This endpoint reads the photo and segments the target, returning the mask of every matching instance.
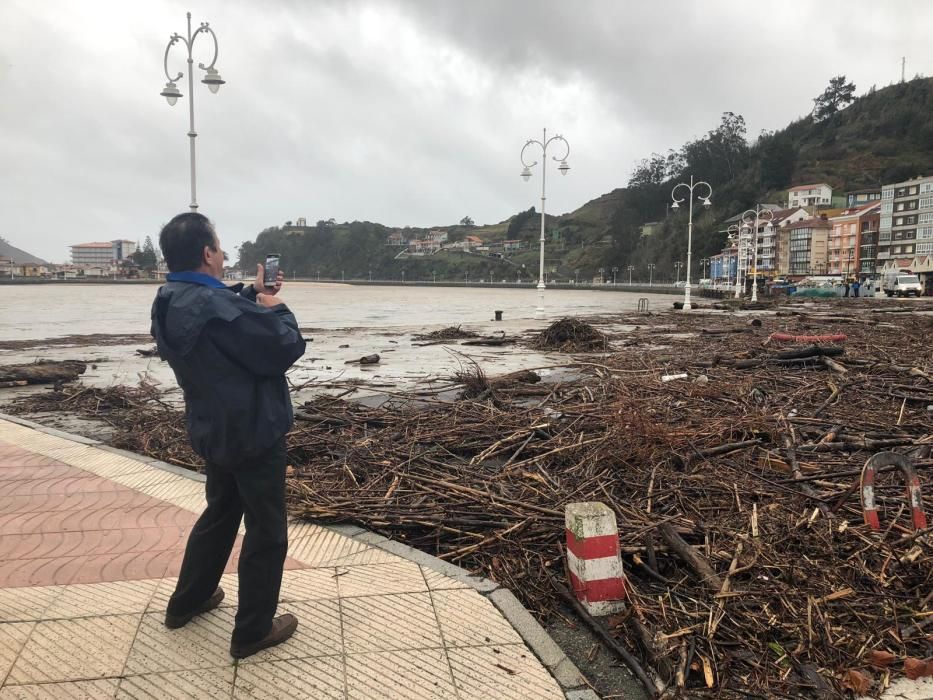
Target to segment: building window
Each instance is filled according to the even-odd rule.
[[[894,195],[894,191],[892,187],[888,189],[883,189],[881,196],[882,200],[893,199]]]
[[[919,200],[919,208],[928,208],[933,207],[933,197],[924,197]]]

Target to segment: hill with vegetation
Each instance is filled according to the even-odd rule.
[[[620,281],[627,278],[627,266],[635,266],[634,279],[647,279],[647,263],[656,264],[655,279],[674,279],[674,263],[686,259],[687,210],[670,211],[671,187],[693,175],[712,184],[712,208],[694,210],[694,279],[698,277],[700,259],[719,252],[725,242],[721,222],[759,202],[784,203],[789,186],[826,181],[838,193],[933,174],[933,79],[919,78],[854,97],[854,86],[841,76],[833,79],[824,94],[816,98],[813,112],[778,131],[764,132],[750,142],[743,116],[726,111],[718,124],[704,136],[662,154],[652,154],[637,164],[627,185],[603,195],[564,215],[547,217],[546,260],[551,278],[588,280],[601,273],[611,279],[611,267],[618,267]],[[395,229],[368,222],[321,222],[298,233],[288,227],[270,227],[240,248],[239,265],[248,268],[270,251],[282,253],[284,268],[300,276],[330,278],[391,279],[424,280],[535,279],[541,222],[533,207],[493,226],[473,226],[467,217],[460,225],[434,227],[447,232],[451,242],[472,234],[489,243],[520,239],[523,248],[502,258],[448,251],[421,257],[398,257],[399,248],[385,245],[388,235],[398,231],[410,239],[426,235],[427,229]],[[651,235],[642,235],[644,223],[656,222]]]

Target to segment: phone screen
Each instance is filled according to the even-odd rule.
[[[264,272],[264,285],[268,287],[272,287],[275,285],[279,268],[279,262],[280,256],[277,254],[270,254],[265,257]]]

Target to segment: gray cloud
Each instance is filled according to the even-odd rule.
[[[267,226],[298,217],[372,220],[394,225],[450,224],[468,213],[479,222],[495,222],[538,202],[538,186],[519,181],[518,151],[544,127],[564,133],[573,145],[572,172],[548,188],[548,211],[567,211],[624,183],[636,159],[677,145],[712,128],[726,109],[746,115],[750,136],[803,115],[833,74],[846,73],[862,90],[897,79],[900,55],[908,55],[908,74],[929,71],[933,50],[923,31],[933,19],[933,5],[919,1],[802,3],[674,0],[667,2],[472,1],[232,2],[206,1],[192,20],[212,22],[221,43],[217,66],[228,82],[216,96],[195,83],[199,203],[215,221],[229,250]],[[6,42],[0,53],[0,236],[42,257],[64,262],[70,243],[119,237],[143,239],[188,204],[187,77],[179,83],[186,96],[170,109],[158,94],[164,82],[162,56],[168,35],[184,28],[186,6],[174,1],[143,3],[6,0],[0,7]],[[201,37],[195,60],[206,60],[210,51]],[[182,53],[175,48],[171,64],[185,70]]]

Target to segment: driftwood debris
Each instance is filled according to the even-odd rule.
[[[543,623],[576,610],[549,581],[547,571],[563,585],[564,508],[569,501],[602,501],[616,513],[627,578],[628,610],[605,626],[651,678],[656,675],[683,696],[708,698],[846,696],[846,679],[858,673],[877,695],[890,675],[903,675],[908,658],[928,658],[933,607],[933,540],[930,532],[914,532],[901,479],[880,469],[874,492],[885,528],[877,532],[865,525],[859,495],[860,468],[879,449],[892,449],[911,457],[921,485],[923,509],[933,515],[933,413],[921,399],[933,388],[933,356],[929,320],[918,314],[892,314],[892,328],[848,322],[845,352],[788,348],[802,357],[779,357],[764,341],[772,331],[808,335],[806,316],[764,316],[760,333],[701,334],[715,322],[708,316],[670,313],[653,316],[620,315],[618,324],[634,328],[623,336],[652,349],[621,349],[587,361],[553,353],[554,366],[571,370],[507,381],[467,371],[453,382],[462,392],[405,392],[376,407],[323,395],[304,403],[288,441],[290,514],[313,522],[357,524],[428,552],[509,587]],[[111,423],[114,445],[194,468],[199,463],[185,440],[184,414],[151,389],[67,387],[11,402],[16,412],[69,411]],[[819,301],[837,315],[863,315],[872,300]],[[891,653],[897,659],[881,674],[869,662],[870,654]],[[688,381],[663,382],[662,375],[688,373]],[[753,370],[740,371],[738,361],[761,361]],[[697,359],[726,358],[697,370]],[[846,370],[827,372],[826,357]],[[659,341],[663,327],[677,342]],[[824,326],[829,334],[840,329],[832,320]]]
[[[38,361],[30,364],[8,365],[0,365],[0,382],[9,382],[29,384],[39,384],[74,381],[87,370],[87,363],[79,361]],[[22,385],[24,384],[11,384],[11,386]]]

